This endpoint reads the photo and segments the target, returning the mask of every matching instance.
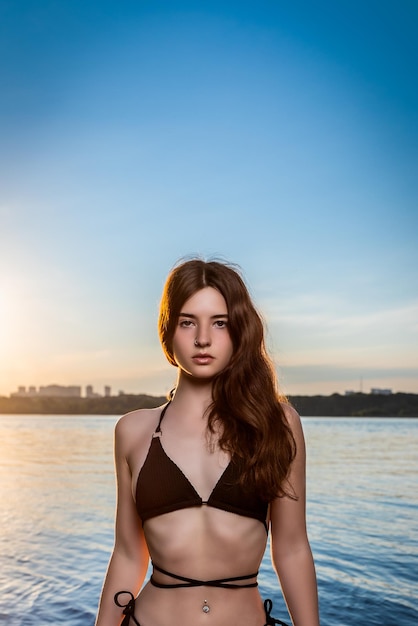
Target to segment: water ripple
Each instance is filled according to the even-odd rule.
[[[115,417],[69,416],[0,416],[0,525],[0,620],[11,626],[43,626],[57,624],[93,626],[98,599],[113,540],[115,489],[113,471],[112,440]],[[341,626],[365,622],[370,626],[418,624],[418,511],[417,466],[418,420],[308,418],[303,420],[308,450],[308,528],[317,568],[322,626]],[[274,600],[274,614],[287,619],[286,610],[267,552],[260,571],[260,592]]]

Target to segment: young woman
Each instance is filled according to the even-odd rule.
[[[280,402],[272,365],[265,351],[263,324],[237,271],[227,264],[195,259],[177,266],[168,277],[162,297],[159,321],[160,340],[168,361],[178,369],[177,384],[168,403],[162,407],[134,411],[120,418],[115,430],[115,456],[118,488],[115,542],[102,593],[96,626],[138,625],[146,626],[259,626],[282,623],[271,616],[271,600],[263,601],[257,588],[257,575],[270,531],[272,559],[294,626],[319,626],[315,570],[305,526],[305,455],[303,435],[299,417],[289,404]],[[150,557],[153,565],[153,575],[137,596],[145,578]]]

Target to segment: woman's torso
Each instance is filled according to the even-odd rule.
[[[217,486],[229,475],[229,458],[220,450],[210,451],[204,440],[197,439],[194,433],[179,436],[168,422],[163,421],[154,464],[169,463],[159,476],[153,474],[153,465],[149,463],[149,455],[161,410],[139,412],[133,433],[128,459],[133,479],[133,493],[139,499],[148,500],[147,492],[137,488],[138,483],[152,482],[152,489],[158,490],[165,479],[165,473],[180,474],[169,483],[182,499],[187,482],[198,497],[209,504],[194,503],[178,509],[172,501],[168,512],[152,515],[144,521],[143,527],[151,559],[160,568],[176,575],[203,581],[243,577],[257,572],[264,554],[267,538],[266,529],[260,518],[261,508],[253,497],[249,504],[243,501],[243,509],[248,508],[248,513],[239,514],[229,511],[228,491],[217,491],[227,501],[211,507],[211,498]],[[205,586],[167,589],[154,586],[148,582],[141,592],[136,602],[136,614],[141,626],[230,626],[238,623],[242,626],[262,626],[264,618],[262,602],[257,587],[228,588]],[[155,570],[153,577],[160,584],[178,584],[177,579]],[[164,497],[158,497],[150,502],[157,505],[157,509],[164,510]],[[234,584],[253,584],[257,577],[252,577]],[[148,466],[150,474],[145,481],[140,471]],[[233,505],[237,505],[237,493],[235,489]],[[137,501],[138,510],[143,511],[142,503]]]

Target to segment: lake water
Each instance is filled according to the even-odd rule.
[[[116,416],[0,416],[0,621],[12,626],[65,624],[69,626],[93,626],[99,594],[113,541],[114,489],[112,438]],[[418,419],[303,418],[308,450],[308,529],[317,569],[322,626],[346,626],[357,624],[372,626],[418,625]],[[261,570],[260,589],[263,596],[272,598],[275,605],[274,614],[286,620],[287,616],[275,577],[271,572],[267,551]]]

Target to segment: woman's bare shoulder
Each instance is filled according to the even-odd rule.
[[[155,429],[159,419],[163,406],[153,408],[139,409],[127,413],[118,419],[115,428],[115,436],[116,440],[128,442],[142,437],[152,433]]]
[[[302,426],[301,419],[299,414],[293,406],[287,402],[280,402],[285,418],[294,436],[297,440],[301,436],[303,431]]]
[[[284,414],[290,426],[300,424],[300,417],[297,411],[296,410],[290,403],[281,401],[280,404]]]

